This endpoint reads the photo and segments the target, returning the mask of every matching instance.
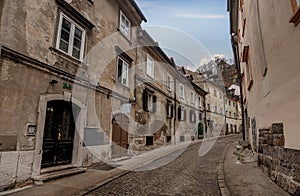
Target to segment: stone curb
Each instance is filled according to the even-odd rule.
[[[224,152],[223,152],[221,161],[219,162],[218,169],[218,184],[220,192],[220,195],[223,196],[229,196],[231,195],[226,184],[225,180],[224,167],[224,163],[226,156],[227,151],[230,146],[231,146],[233,142],[229,142],[226,146]]]

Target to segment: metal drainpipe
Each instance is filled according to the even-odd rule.
[[[244,110],[243,95],[241,75],[240,62],[238,54],[238,46],[234,39],[234,36],[232,36],[231,43],[232,41],[233,50],[234,50],[233,52],[236,64],[238,75],[238,81],[240,88],[241,102],[242,118],[242,125],[243,139],[245,142],[245,121],[244,123],[245,117]]]
[[[176,79],[174,76],[174,110],[173,108],[174,112],[173,110],[174,114],[174,127],[173,125],[174,133],[174,141],[176,145],[176,138],[175,134],[176,130],[176,110],[177,106],[176,91]]]

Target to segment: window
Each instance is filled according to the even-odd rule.
[[[120,16],[119,29],[124,36],[128,39],[130,40],[130,35],[131,23],[127,17],[126,17],[122,11],[120,11]]]
[[[229,111],[229,117],[231,117],[231,111]]]
[[[56,48],[64,53],[77,59],[81,61],[83,60],[84,47],[85,41],[85,30],[79,26],[70,19],[67,17],[62,13],[60,13],[60,18],[58,32],[57,40],[56,44]]]
[[[235,107],[235,103],[233,101],[233,107]]]
[[[219,98],[222,99],[222,94],[223,93],[219,92]]]
[[[172,105],[171,101],[167,101],[167,107],[166,110],[168,119],[169,118],[173,118],[173,103]]]
[[[214,91],[214,96],[217,97],[217,92],[215,88]]]
[[[210,89],[208,85],[207,88],[207,92],[210,92]]]
[[[229,103],[228,105],[231,106],[231,101],[229,100],[228,104]]]
[[[128,63],[124,61],[124,60],[119,57],[118,60],[117,75],[118,79],[117,77],[118,82],[119,82],[124,85],[127,86],[128,86],[128,67],[129,67]]]
[[[217,106],[214,107],[214,112],[217,113]]]
[[[202,113],[199,113],[199,121],[202,121]]]
[[[292,8],[294,14],[293,15],[290,20],[290,23],[294,23],[296,27],[296,25],[300,22],[300,0],[291,0]]]
[[[179,91],[180,95],[179,93],[180,97],[180,98],[184,99],[184,86],[181,84],[179,84]]]
[[[221,106],[220,110],[220,114],[223,114],[223,110]]]
[[[147,75],[148,75],[153,78],[154,78],[154,63],[152,58],[148,55],[147,60],[147,70],[146,71]]]
[[[196,117],[195,112],[196,111],[192,110],[190,112],[190,121],[191,123],[195,123],[196,121]]]
[[[247,78],[248,90],[250,91],[252,87],[253,83],[252,74],[252,69],[250,61],[250,60],[249,56],[250,58],[249,52],[250,54],[249,50],[249,46],[245,46],[243,52],[243,62],[245,62],[246,66]]]
[[[201,97],[199,95],[198,100],[198,107],[201,107]]]
[[[157,97],[153,94],[155,93],[147,89],[145,89],[143,93],[143,107],[144,111],[155,113],[156,111],[156,107]]]
[[[171,76],[169,75],[167,75],[167,88],[170,92],[171,90]]]
[[[194,104],[195,102],[195,93],[193,92],[191,92],[191,103]]]
[[[180,106],[179,108],[178,106],[178,120],[181,121],[185,121],[186,119],[186,109]]]
[[[207,106],[207,110],[210,111],[210,104],[208,102]]]

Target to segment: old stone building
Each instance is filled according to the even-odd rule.
[[[299,140],[299,112],[300,106],[299,102],[300,98],[299,83],[300,79],[299,75],[300,71],[299,65],[300,57],[297,52],[300,50],[300,28],[299,24],[300,18],[300,4],[298,0],[283,1],[277,0],[271,1],[255,0],[228,0],[228,9],[230,13],[230,33],[232,37],[233,52],[235,56],[235,60],[238,65],[243,87],[242,92],[244,106],[246,139],[250,144],[253,150],[257,151],[259,164],[275,183],[291,194],[299,195],[300,191],[299,168],[300,145]]]
[[[240,97],[235,94],[234,89],[230,90],[226,90],[225,105],[226,130],[226,134],[241,133],[242,129],[242,121],[240,105]]]
[[[123,154],[122,149],[114,148],[114,144],[128,148],[128,138],[124,137],[120,139],[120,130],[124,130],[127,125],[127,115],[117,113],[134,98],[133,87],[133,79],[134,73],[131,69],[135,63],[136,55],[136,46],[137,28],[145,18],[134,1],[79,1],[75,0],[71,1],[58,0],[54,1],[22,0],[5,0],[0,3],[1,17],[0,30],[1,56],[0,60],[1,80],[0,86],[1,90],[0,97],[1,106],[0,115],[0,141],[1,145],[0,180],[0,188],[5,189],[32,179],[42,179],[43,173],[64,168],[75,167],[92,164],[111,157],[115,154]]]
[[[42,181],[47,173],[69,170],[70,173],[83,172],[80,168],[112,159],[137,154],[163,145],[201,138],[205,125],[205,106],[200,104],[207,94],[177,69],[173,59],[169,59],[159,46],[140,26],[146,19],[134,0],[103,0],[99,1],[83,0],[57,0],[53,1],[23,0],[5,0],[0,2],[0,71],[1,75],[0,92],[0,189],[4,190],[33,182],[33,180]]]

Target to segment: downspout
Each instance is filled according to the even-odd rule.
[[[245,121],[244,106],[243,99],[244,101],[243,95],[241,75],[240,60],[238,54],[238,44],[235,40],[234,37],[237,35],[232,35],[232,37],[231,42],[232,42],[234,58],[236,63],[236,66],[238,74],[238,81],[240,88],[241,102],[242,118],[242,127],[243,139],[245,142]]]
[[[174,131],[174,144],[176,144],[176,134],[175,136],[176,130],[176,114],[177,102],[176,95],[177,97],[176,92],[176,88],[177,90],[176,85],[176,79],[174,76],[174,110],[173,108],[174,112],[173,110],[174,114],[174,124],[173,129],[174,129],[173,133]]]

